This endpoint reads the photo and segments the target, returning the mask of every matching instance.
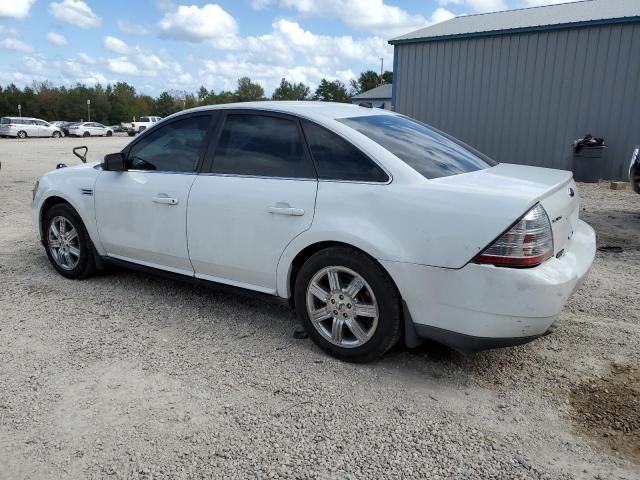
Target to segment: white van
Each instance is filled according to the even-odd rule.
[[[0,137],[15,137],[23,139],[29,137],[50,137],[59,138],[63,136],[63,132],[59,127],[52,125],[45,121],[40,119],[27,117],[2,117],[0,120]]]

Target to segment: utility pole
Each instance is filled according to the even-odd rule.
[[[381,86],[384,82],[383,77],[384,61],[384,57],[381,57],[381,61],[380,76],[380,84]]]
[[[90,99],[87,99],[88,118],[88,122],[92,121],[91,120],[90,113],[90,106],[91,102]]]

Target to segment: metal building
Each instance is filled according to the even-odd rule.
[[[390,110],[392,109],[392,84],[384,84],[369,90],[353,96],[351,99],[351,103],[358,104],[367,104],[373,108],[380,108]]]
[[[430,124],[455,136],[499,161],[572,170],[573,166],[572,142],[587,133],[605,138],[609,147],[605,153],[600,174],[602,179],[626,179],[630,156],[635,145],[640,144],[640,0],[589,0],[573,3],[458,17],[391,40],[394,50],[393,102],[395,110]]]

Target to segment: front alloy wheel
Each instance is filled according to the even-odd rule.
[[[349,268],[338,266],[330,266],[322,269],[313,277],[307,289],[307,312],[314,327],[325,339],[337,346],[345,348],[353,348],[363,346],[374,334],[378,324],[378,306],[375,295],[366,281],[357,273]]]
[[[71,222],[66,217],[60,216],[55,216],[49,224],[48,235],[48,244],[51,256],[57,265],[63,270],[70,271],[77,267],[80,260],[81,254],[79,239],[77,231]]]
[[[42,225],[43,241],[48,258],[55,269],[62,275],[71,279],[87,278],[93,274],[96,270],[93,245],[84,225],[78,214],[68,203],[54,205],[45,212]]]

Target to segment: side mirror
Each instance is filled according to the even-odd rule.
[[[121,152],[114,153],[105,155],[102,165],[102,169],[106,171],[125,171],[126,169],[125,161],[124,156]]]

